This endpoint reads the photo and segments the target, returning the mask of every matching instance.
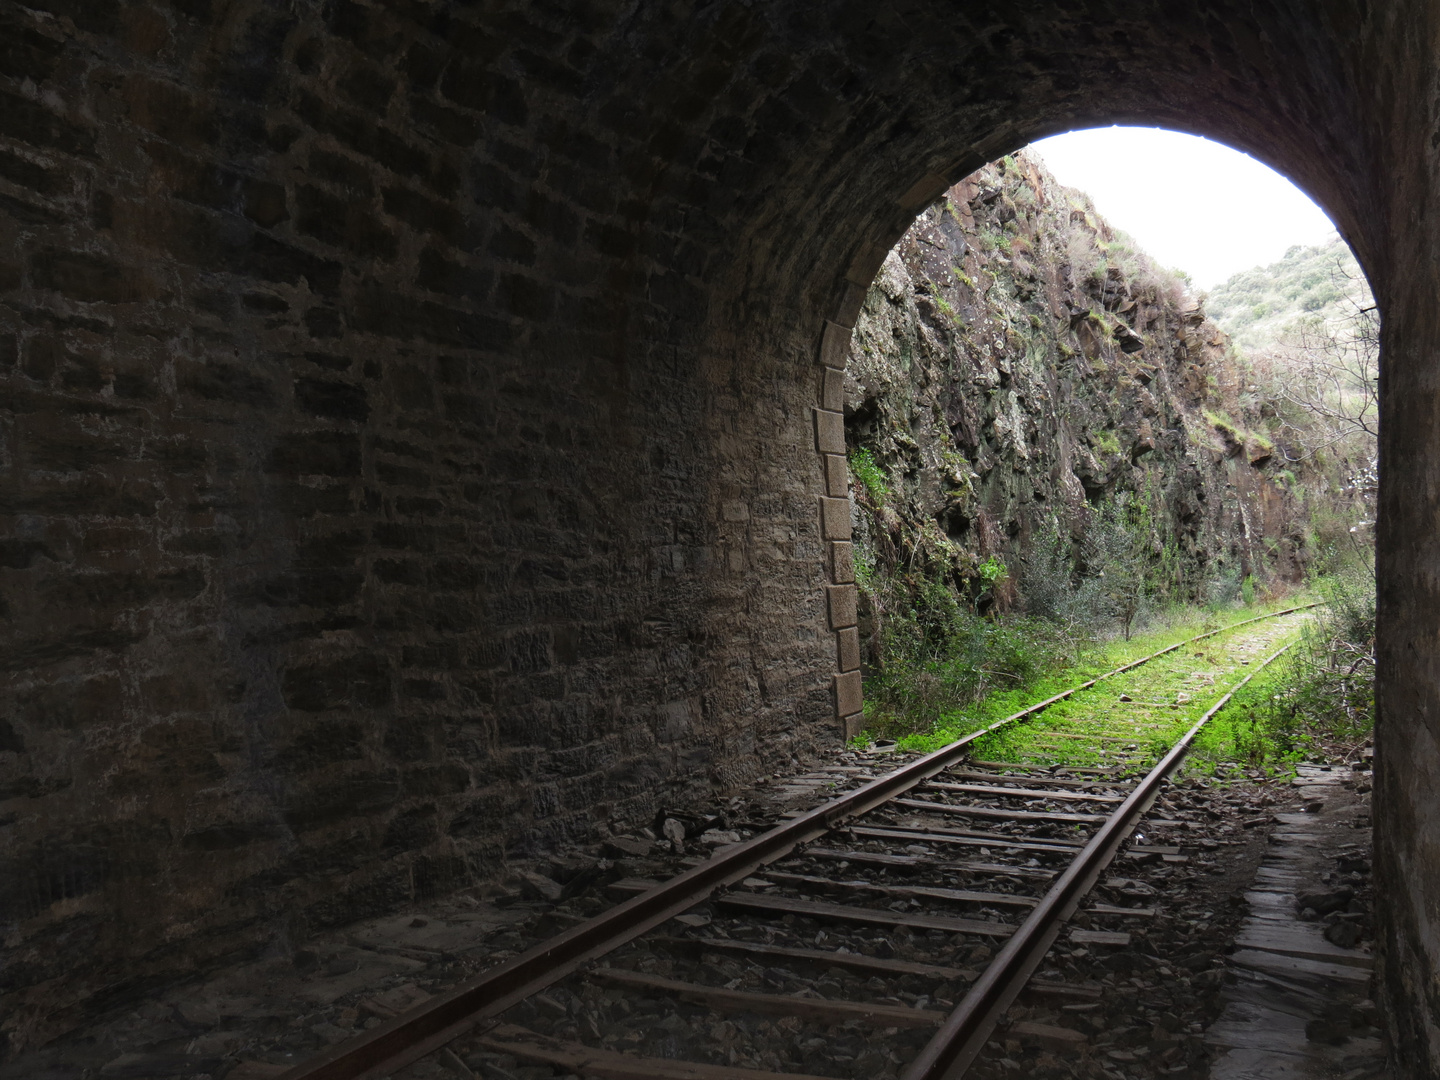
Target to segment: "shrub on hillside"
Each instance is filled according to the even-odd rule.
[[[1373,564],[1353,563],[1322,584],[1323,612],[1309,629],[1288,665],[1288,686],[1275,700],[1275,709],[1289,730],[1309,732],[1346,745],[1365,741],[1374,725],[1376,598]]]
[[[1203,756],[1236,761],[1251,766],[1277,766],[1313,755],[1318,750],[1352,760],[1369,738],[1374,721],[1375,649],[1375,593],[1373,562],[1354,560],[1318,586],[1323,602],[1320,613],[1291,652],[1276,662],[1275,671],[1244,689],[1202,737]]]
[[[872,601],[880,621],[878,657],[866,682],[867,729],[876,734],[898,734],[930,728],[942,715],[972,704],[992,691],[1025,688],[1060,668],[1076,663],[1091,639],[1089,633],[1039,618],[1020,616],[997,618],[981,616],[960,601],[944,582],[933,579],[906,582],[892,579],[878,589]]]
[[[1124,492],[1089,512],[1084,537],[1077,548],[1052,519],[1039,526],[1024,564],[1023,591],[1026,612],[1072,631],[1094,636],[1116,623],[1126,639],[1164,590],[1150,551],[1153,528],[1143,502]]]

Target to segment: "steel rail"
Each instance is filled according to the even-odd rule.
[[[589,919],[363,1033],[339,1043],[281,1075],[280,1080],[366,1080],[385,1076],[461,1037],[476,1024],[539,992],[587,963],[644,934],[706,899],[716,890],[744,879],[758,868],[831,831],[841,821],[864,813],[910,790],[964,758],[971,743],[985,735],[1040,712],[1080,692],[1197,641],[1256,622],[1317,606],[1310,603],[1247,619],[1189,638],[1126,664],[1012,714],[751,839],[715,855],[711,859]]]
[[[978,1055],[998,1022],[1043,959],[1059,933],[1144,814],[1158,796],[1162,785],[1187,753],[1199,733],[1251,679],[1291,647],[1293,643],[1274,652],[1212,706],[1145,777],[1101,827],[1035,907],[903,1075],[901,1080],[959,1080]]]

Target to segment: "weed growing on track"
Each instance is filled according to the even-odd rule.
[[[1179,641],[1298,603],[1292,599],[1234,612],[1221,613],[1186,608],[1176,612],[1166,629],[1083,649],[1072,661],[1037,665],[1029,678],[1012,689],[997,690],[942,711],[929,732],[897,734],[901,750],[931,751],[1054,694]],[[1183,649],[1087,691],[1082,702],[1064,701],[1046,711],[1047,722],[1067,721],[1073,733],[1082,734],[1095,725],[1127,720],[1135,726],[1135,743],[1157,758],[1198,716],[1214,696],[1193,692],[1194,702],[1174,702],[1175,669],[1193,667],[1196,658],[1208,658],[1213,639]],[[1036,736],[1030,725],[1018,725],[977,740],[976,757],[1014,759]],[[1101,759],[1078,740],[1050,740],[1060,745],[1045,748],[1047,760],[1075,765],[1097,764]],[[865,739],[886,734],[883,726],[871,720]],[[1155,695],[1168,686],[1171,697],[1157,703]],[[1118,701],[1123,692],[1136,700],[1130,704]]]
[[[1231,704],[1203,732],[1192,755],[1195,763],[1213,768],[1221,761],[1269,772],[1288,771],[1297,762],[1319,756],[1351,760],[1369,739],[1374,719],[1375,630],[1375,590],[1372,566],[1362,562],[1345,567],[1316,585],[1324,605],[1291,652],[1237,693]]]
[[[1123,773],[1144,773],[1164,756],[1226,689],[1244,677],[1244,670],[1226,656],[1227,633],[1178,650],[1047,710],[1036,722],[1011,726],[977,740],[976,756],[983,759],[1071,766],[1122,766]],[[1227,667],[1232,670],[1216,679],[1211,673]]]
[[[876,736],[909,734],[920,718],[944,718],[952,710],[973,708],[979,702],[1005,700],[1034,693],[1052,673],[1083,663],[1088,643],[1050,622],[1032,617],[994,621],[964,610],[952,601],[951,609],[939,618],[890,621],[887,663],[867,681],[866,698],[871,707],[866,726]],[[941,601],[951,595],[937,588]]]

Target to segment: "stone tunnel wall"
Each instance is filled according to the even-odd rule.
[[[683,272],[705,253],[673,224],[638,228],[641,195],[593,177],[615,152],[604,129],[587,133],[525,98],[572,76],[549,68],[529,87],[484,71],[496,30],[477,16],[422,20],[342,1],[297,17],[288,5],[156,6],[86,1],[4,9],[0,34],[0,374],[4,407],[0,561],[4,675],[0,738],[0,921],[5,928],[3,1025],[17,1048],[160,980],[473,881],[527,850],[652,813],[659,801],[734,783],[829,734],[831,658],[821,586],[810,378],[782,374],[783,352],[741,375],[697,349],[707,299]]]
[[[96,1009],[228,955],[292,945],[306,930],[459,884],[516,850],[754,773],[790,749],[833,735],[836,639],[829,634],[819,499],[835,489],[816,455],[816,405],[826,411],[865,289],[916,212],[958,178],[1042,134],[1097,122],[1155,122],[1224,139],[1283,168],[1328,207],[1368,272],[1386,316],[1385,460],[1406,465],[1381,494],[1382,716],[1378,764],[1379,872],[1393,887],[1384,968],[1393,1019],[1413,1075],[1439,1076],[1434,898],[1440,891],[1433,790],[1437,589],[1434,571],[1437,235],[1433,0],[1012,3],[630,5],[368,0],[0,0],[0,554],[3,1026],[12,1046],[34,1044]]]

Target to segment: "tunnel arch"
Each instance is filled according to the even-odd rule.
[[[813,350],[820,368],[815,417],[816,447],[826,491],[820,502],[821,538],[826,542],[827,610],[830,628],[836,635],[835,705],[837,726],[846,740],[859,734],[863,725],[863,696],[860,683],[861,649],[858,639],[853,555],[850,549],[849,483],[845,455],[843,383],[853,335],[862,306],[883,262],[920,214],[973,173],[967,158],[959,174],[932,172],[907,185],[902,184],[888,201],[913,214],[895,234],[870,243],[863,241],[842,256],[843,269],[835,271],[828,294],[838,298],[824,321]],[[1019,133],[1012,138],[1024,140],[1007,147],[994,159],[1017,152],[1059,131],[1046,130],[1031,138]],[[1081,131],[1110,126],[1103,118],[1100,122],[1080,125],[1067,130]],[[1164,125],[1163,130],[1200,137],[1202,133]]]
[[[0,60],[0,369],[9,424],[1,570],[10,611],[0,756],[12,840],[1,888],[14,979],[3,992],[11,1046],[33,1045],[136,987],[495,873],[508,860],[652,812],[662,795],[749,781],[775,759],[835,738],[835,643],[825,603],[822,465],[815,451],[822,378],[880,261],[926,200],[979,166],[1044,134],[1101,122],[1152,123],[1212,136],[1279,167],[1332,212],[1386,310],[1385,459],[1404,454],[1407,479],[1381,491],[1380,879],[1393,896],[1381,961],[1399,1047],[1418,1075],[1439,1075],[1440,815],[1425,793],[1440,772],[1431,716],[1440,709],[1436,414],[1436,120],[1430,69],[1440,14],[1432,0],[1160,4],[804,3],[644,5],[275,0],[238,4],[36,1],[0,6],[12,49]]]

